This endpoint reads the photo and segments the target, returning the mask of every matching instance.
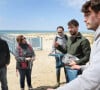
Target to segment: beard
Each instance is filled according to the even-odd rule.
[[[74,32],[70,31],[70,34],[73,36],[77,34],[77,32]]]

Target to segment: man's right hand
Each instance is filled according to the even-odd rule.
[[[80,70],[81,68],[81,66],[79,65],[73,65],[71,68],[71,69],[75,69]]]
[[[32,58],[29,57],[25,58],[26,61],[30,61],[31,59]]]
[[[59,45],[59,43],[55,42],[54,44],[54,48],[55,46],[57,48]]]

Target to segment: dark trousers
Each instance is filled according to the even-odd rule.
[[[56,73],[57,83],[60,83],[60,73],[62,66],[64,68],[65,78],[66,76],[66,70],[64,65],[62,61],[62,56],[60,57],[55,57],[56,61]],[[67,79],[66,80],[67,82]]]
[[[27,80],[27,83],[28,87],[32,87],[31,82],[31,69],[19,69],[20,79],[20,87],[23,88],[25,87],[25,76]]]
[[[56,68],[56,73],[57,83],[60,83],[60,76],[61,68]],[[63,69],[64,67],[65,79],[66,77],[66,70],[64,66]],[[67,78],[66,81],[67,83]]]
[[[0,78],[1,86],[2,90],[8,90],[7,79],[7,70],[6,66],[1,68],[0,69]]]

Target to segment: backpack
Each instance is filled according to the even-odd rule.
[[[66,34],[64,36],[67,41],[68,39],[68,38]],[[56,42],[58,38],[60,38],[56,36],[55,40]]]

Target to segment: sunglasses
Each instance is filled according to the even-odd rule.
[[[25,37],[21,39],[23,40],[27,39],[25,38]]]

